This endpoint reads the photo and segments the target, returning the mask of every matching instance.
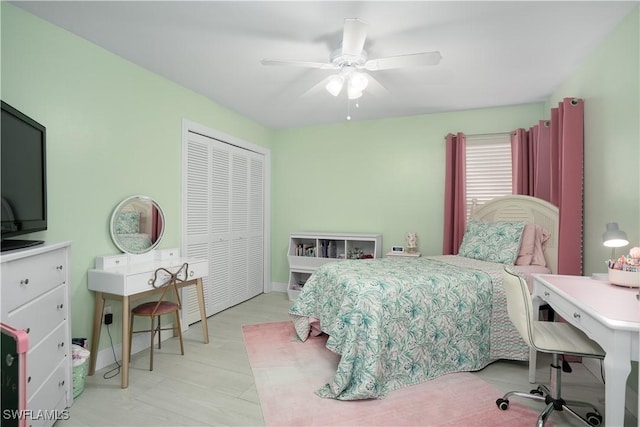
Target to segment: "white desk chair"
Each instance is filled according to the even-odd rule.
[[[603,359],[605,354],[604,350],[594,341],[589,338],[580,330],[567,323],[559,322],[546,322],[534,320],[532,303],[526,281],[506,267],[503,276],[503,283],[506,293],[508,313],[511,320],[526,343],[535,350],[553,355],[553,360],[551,364],[550,389],[543,384],[528,393],[515,391],[508,392],[503,397],[496,400],[497,406],[503,410],[507,410],[509,406],[509,396],[516,396],[544,402],[547,406],[539,416],[537,422],[537,427],[542,427],[553,411],[565,411],[581,420],[587,425],[597,426],[602,423],[602,416],[591,403],[563,399],[561,395],[561,365],[558,355],[563,354]],[[569,407],[574,406],[591,408],[594,412],[588,412],[584,418]]]

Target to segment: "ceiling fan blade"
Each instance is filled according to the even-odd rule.
[[[308,62],[304,61],[289,61],[273,60],[263,59],[261,61],[262,65],[271,66],[292,66],[308,68],[323,69],[329,69],[333,70],[338,68],[335,65],[328,63]]]
[[[441,54],[437,51],[427,52],[403,55],[373,59],[369,60],[364,64],[363,68],[370,71],[384,70],[389,69],[399,68],[420,66],[437,65],[442,58]]]
[[[358,19],[353,18],[345,19],[342,44],[342,54],[356,56],[361,55],[367,35],[368,29],[368,24]]]
[[[369,92],[375,96],[382,96],[387,95],[390,93],[388,89],[382,85],[379,81],[374,78],[368,73],[368,85],[364,92]]]
[[[327,76],[327,77],[323,79],[305,92],[301,95],[301,97],[305,97],[312,96],[316,95],[320,93],[325,93],[325,94],[330,96],[326,89],[326,86],[331,76]]]

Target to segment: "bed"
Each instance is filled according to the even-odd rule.
[[[473,219],[469,221],[459,255],[428,256],[417,258],[388,258],[369,260],[345,260],[323,265],[312,274],[289,311],[299,338],[304,341],[314,334],[323,333],[328,335],[326,347],[341,356],[335,375],[315,393],[322,397],[346,400],[382,398],[390,391],[426,381],[448,373],[478,370],[499,359],[528,360],[528,348],[508,318],[502,280],[504,266],[516,262],[515,254],[503,249],[517,244],[516,250],[518,256],[542,257],[544,265],[523,265],[514,267],[526,278],[531,272],[557,272],[558,209],[547,202],[527,196],[506,196],[488,202],[473,213]],[[538,253],[523,253],[525,228],[529,231],[546,232],[544,245],[537,247]],[[472,234],[473,227],[496,234]],[[481,246],[482,239],[501,243]]]

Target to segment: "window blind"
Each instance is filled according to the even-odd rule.
[[[469,217],[475,199],[477,207],[496,197],[512,194],[512,165],[510,141],[510,137],[508,133],[502,135],[482,136],[468,136],[466,140],[466,189],[467,217]]]

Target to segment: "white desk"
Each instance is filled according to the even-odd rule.
[[[181,258],[177,249],[155,251],[142,255],[117,255],[105,257],[97,257],[96,262],[96,268],[88,271],[88,289],[95,292],[95,302],[92,337],[91,342],[91,352],[88,375],[92,375],[95,371],[95,366],[101,331],[103,313],[105,298],[122,302],[122,365],[121,388],[127,388],[129,375],[129,333],[131,302],[140,299],[147,297],[161,291],[152,286],[155,271],[159,268],[164,268],[174,273],[186,262],[188,265],[187,280],[178,284],[178,287],[195,286],[199,304],[204,340],[204,344],[209,342],[202,278],[208,274],[208,262],[204,260],[197,260]]]
[[[607,352],[604,360],[605,380],[605,426],[623,426],[624,420],[626,381],[631,369],[631,360],[639,361],[640,311],[640,303],[636,297],[638,290],[618,286],[586,277],[578,276],[548,275],[534,274],[533,290],[532,294],[534,316],[538,316],[539,306],[546,302],[562,317],[568,322],[583,331]],[[536,352],[532,350],[529,368],[529,381],[535,383]]]

